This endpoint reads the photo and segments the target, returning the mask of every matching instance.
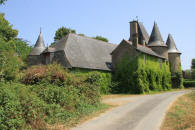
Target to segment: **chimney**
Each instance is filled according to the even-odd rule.
[[[133,46],[137,48],[138,44],[138,22],[137,21],[134,21],[130,22],[130,39],[128,39],[132,42]]]

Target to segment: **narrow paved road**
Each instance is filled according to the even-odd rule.
[[[109,111],[105,113],[100,115],[100,116],[88,121],[83,124],[72,129],[73,130],[157,130],[159,129],[165,115],[166,111],[172,102],[178,98],[180,96],[190,91],[177,91],[175,92],[171,92],[159,94],[130,97],[119,98],[107,99],[103,102],[126,102],[126,103]]]

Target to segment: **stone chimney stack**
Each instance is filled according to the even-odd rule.
[[[128,39],[132,42],[133,46],[137,48],[138,44],[138,22],[137,21],[134,21],[130,22],[130,39]]]

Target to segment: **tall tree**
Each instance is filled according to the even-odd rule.
[[[68,28],[67,28],[63,26],[64,27],[59,28],[56,32],[55,34],[54,41],[60,40],[61,39],[69,33],[76,33],[76,30]]]
[[[13,29],[13,25],[10,25],[9,21],[6,20],[3,13],[0,13],[0,38],[6,41],[8,41],[17,37],[18,33],[19,32],[15,29]]]
[[[192,59],[191,68],[191,69],[195,69],[195,59]]]
[[[195,79],[195,59],[192,59],[191,68],[191,78],[194,79]]]
[[[110,41],[106,38],[101,36],[97,36],[92,38],[99,40],[106,42],[108,42]]]

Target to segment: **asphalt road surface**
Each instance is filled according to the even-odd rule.
[[[100,115],[100,116],[94,118],[74,128],[71,129],[74,130],[157,130],[159,129],[167,110],[173,101],[174,101],[180,96],[190,91],[177,91],[175,92],[171,92],[159,94],[149,95],[140,96],[126,97],[122,97],[110,99],[106,99],[102,102],[119,103],[120,105],[121,106],[112,109],[109,111]]]

